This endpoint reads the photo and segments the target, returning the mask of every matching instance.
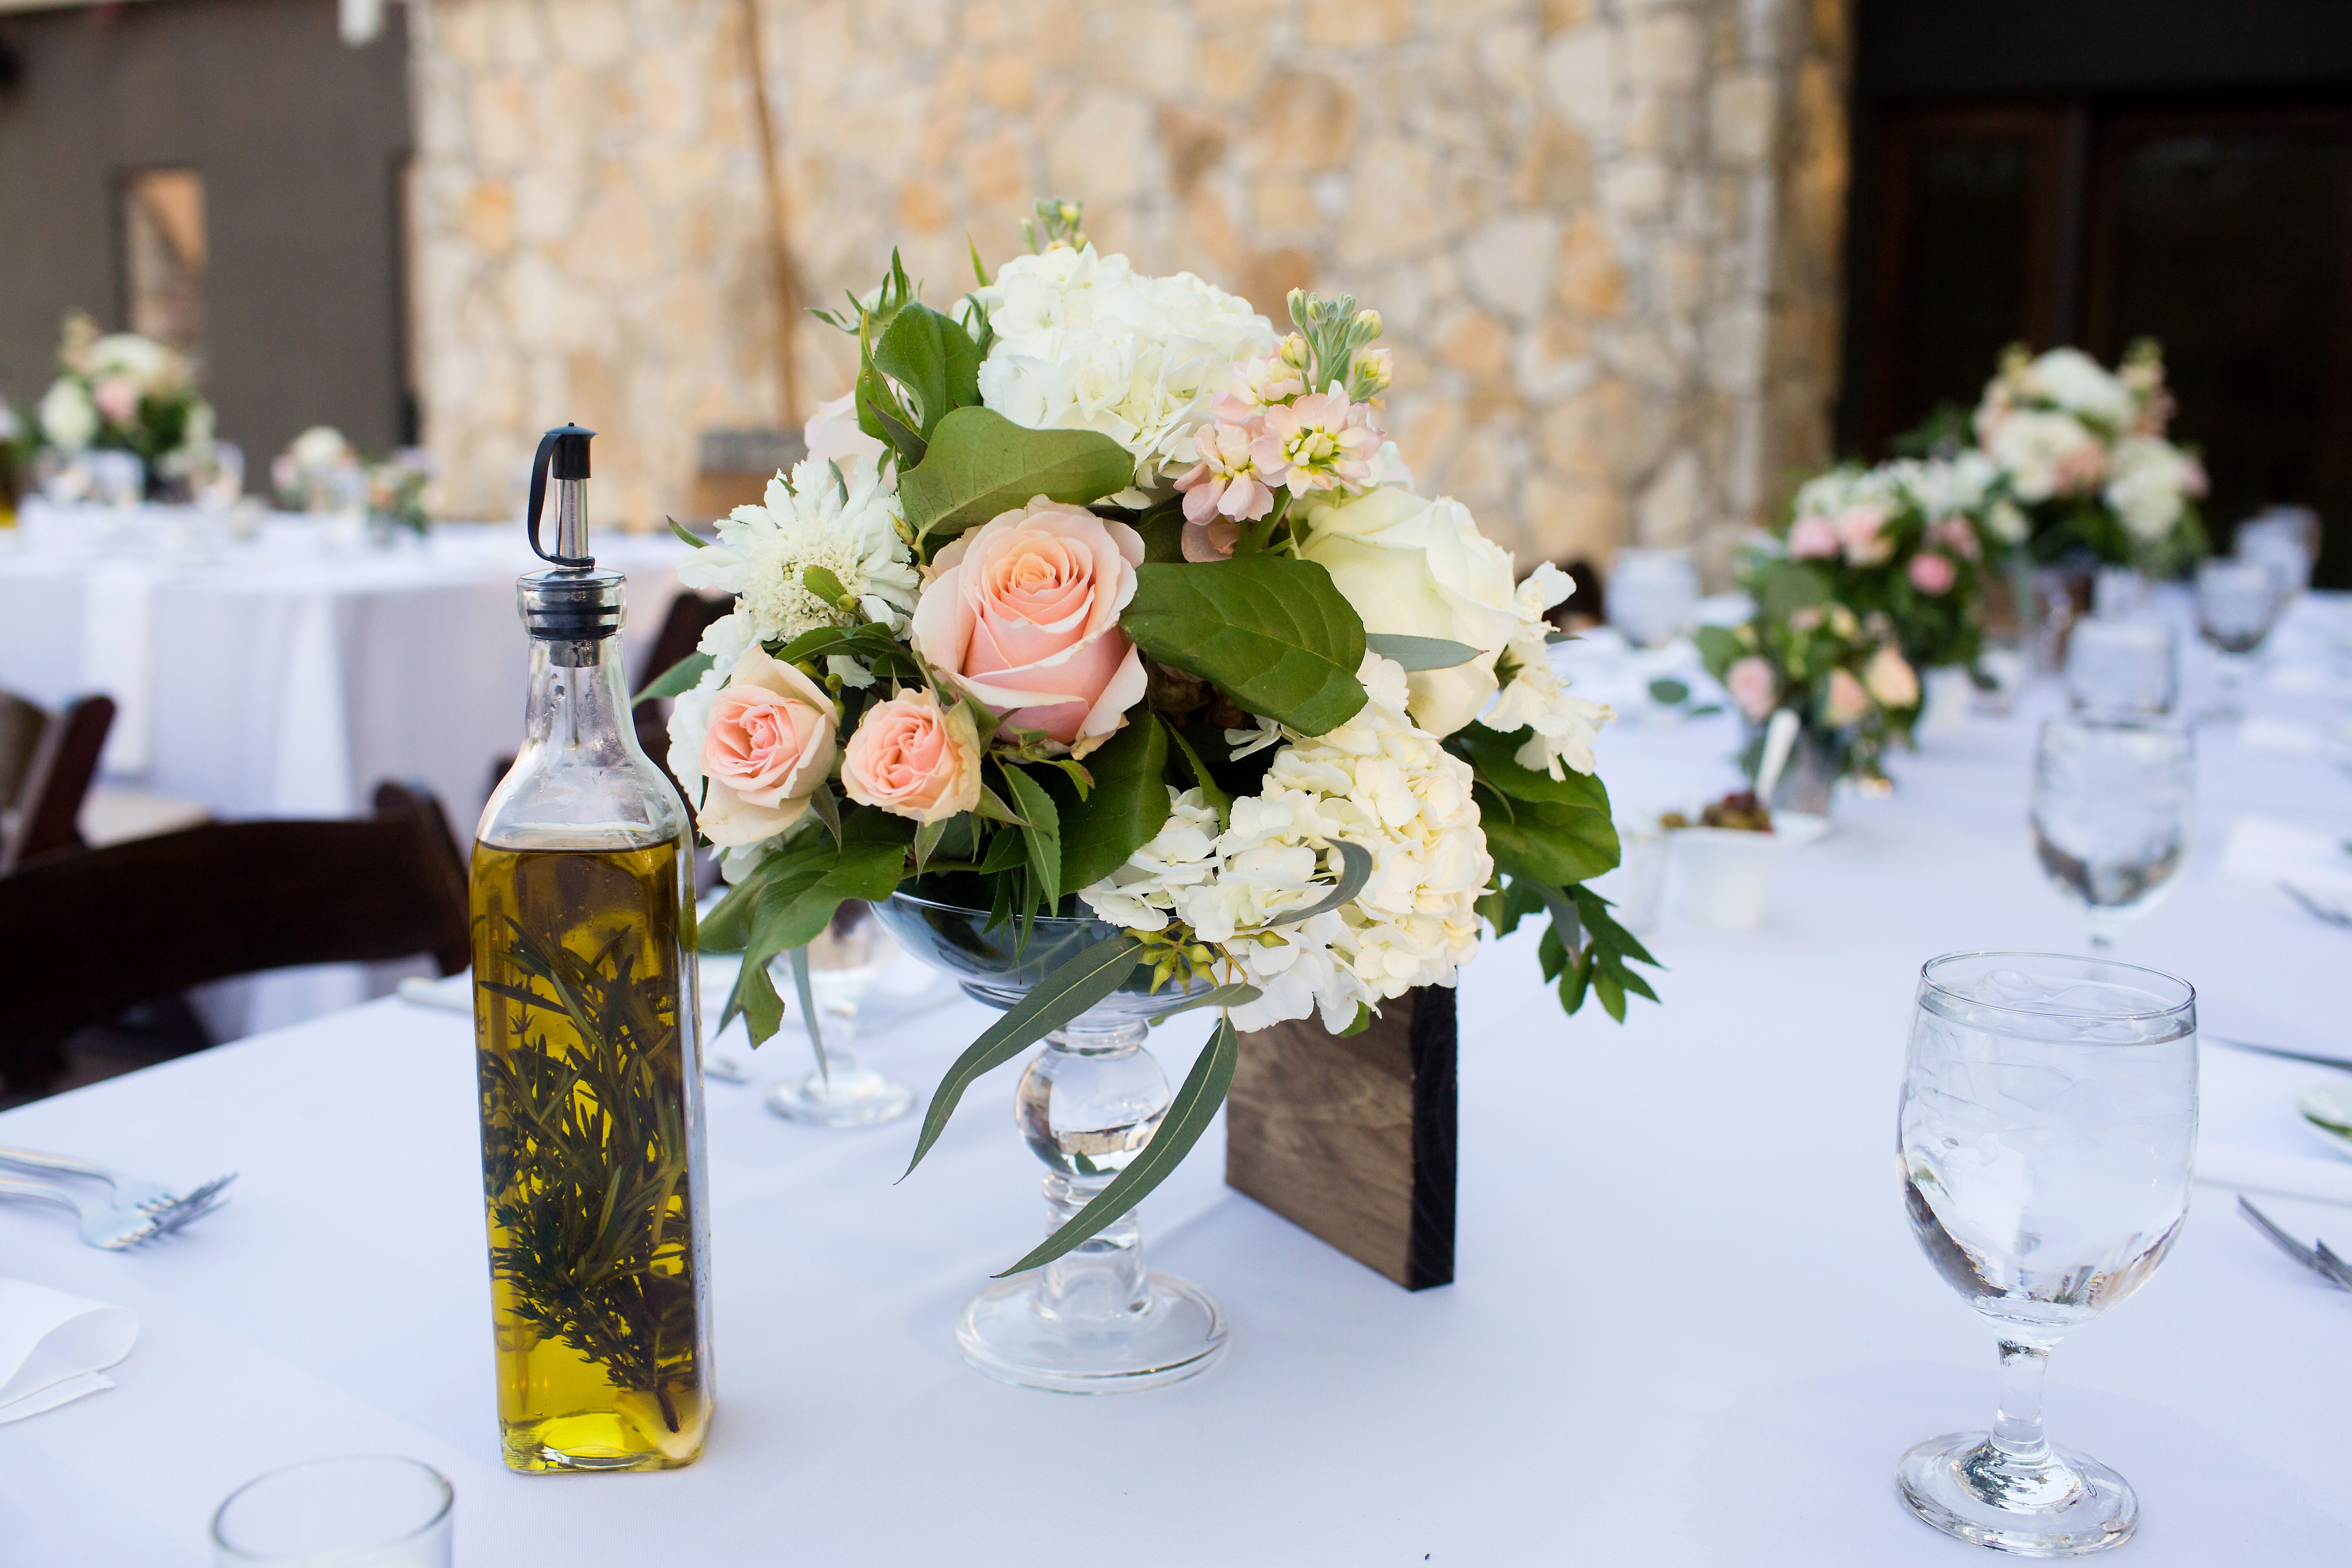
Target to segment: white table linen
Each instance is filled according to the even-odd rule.
[[[24,1280],[0,1277],[0,1425],[14,1423],[115,1385],[105,1372],[127,1357],[137,1338],[137,1318],[126,1309],[84,1299]]]
[[[898,1184],[914,1127],[847,1133],[786,1124],[759,1108],[759,1084],[806,1070],[806,1046],[788,1033],[753,1057],[754,1086],[709,1086],[719,1411],[703,1460],[671,1475],[563,1479],[510,1476],[498,1463],[469,1020],[388,1000],[0,1115],[0,1142],[140,1158],[166,1174],[241,1169],[234,1203],[169,1245],[119,1258],[82,1247],[58,1215],[0,1206],[0,1256],[15,1272],[133,1306],[146,1326],[138,1379],[0,1439],[0,1563],[195,1565],[209,1510],[250,1474],[313,1455],[386,1449],[425,1459],[455,1482],[458,1563],[1027,1564],[1102,1555],[1130,1564],[1964,1564],[1992,1560],[1920,1526],[1895,1499],[1892,1467],[1913,1442],[1990,1422],[1997,1389],[1992,1333],[1935,1273],[1906,1230],[1894,1156],[1895,1105],[1918,964],[1956,948],[2082,949],[2083,921],[2042,882],[2023,826],[2032,714],[1969,724],[1893,762],[1895,797],[1843,802],[1835,833],[1788,858],[1762,930],[1733,936],[1669,921],[1654,940],[1665,1005],[1562,1019],[1538,980],[1533,931],[1484,952],[1463,977],[1458,1283],[1410,1295],[1221,1184],[1221,1129],[1142,1209],[1151,1261],[1213,1290],[1232,1314],[1233,1351],[1210,1375],[1153,1394],[1084,1400],[998,1386],[961,1365],[952,1324],[964,1296],[1036,1240],[1038,1167],[1011,1128],[1012,1069],[984,1079],[922,1168]],[[2118,1468],[2144,1500],[2134,1568],[2352,1561],[2352,1307],[2231,1215],[2231,1191],[2201,1184],[2175,1253],[2141,1293],[2063,1343],[2050,1371],[2051,1433]],[[2249,810],[2321,827],[2347,816],[2344,776],[2319,760],[2243,755],[2228,731],[2206,731],[2200,837],[2175,897],[2126,933],[2121,955],[2189,977],[2207,1028],[2270,1043],[2341,1051],[2348,937],[2219,868],[2223,827]],[[1692,801],[1727,783],[1731,722],[1610,734],[1602,763],[1626,800]],[[2277,1068],[2280,1093],[2326,1073],[2207,1051],[2209,1130],[2279,1158],[2308,1155],[2269,1090],[2220,1092]],[[988,1016],[965,1003],[868,1041],[874,1063],[928,1086]],[[2352,1246],[2352,1208],[2278,1199],[2264,1205],[2289,1230]],[[1162,1063],[1181,1074],[1208,1026],[1189,1016],[1154,1033]]]

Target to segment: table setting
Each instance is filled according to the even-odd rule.
[[[2352,822],[2337,756],[2265,739],[2345,722],[2352,608],[2261,532],[2189,587],[2158,580],[2205,553],[2193,461],[2160,439],[2161,358],[2003,361],[1970,450],[1818,477],[1714,601],[1674,552],[1628,557],[1612,630],[1580,640],[1550,626],[1567,578],[1517,568],[1455,500],[1421,496],[1381,426],[1391,371],[1376,309],[1294,290],[1286,332],[1240,298],[1097,252],[1075,202],[1040,202],[1024,256],[948,314],[921,304],[898,263],[833,322],[856,340],[858,384],[809,426],[806,458],[667,571],[732,602],[690,658],[644,684],[624,673],[623,560],[588,529],[591,430],[549,429],[533,462],[519,604],[530,653],[521,742],[474,836],[472,970],[1,1114],[0,1563],[187,1563],[1035,1560],[1102,1537],[1128,1562],[1885,1563],[2121,1552],[2146,1564],[2340,1563],[2352,1549],[2342,1396],[2352,1362],[2352,1053],[2337,1025]],[[2057,556],[2140,573],[2057,628],[1992,628],[1988,585],[2029,568],[2038,530]],[[1109,414],[1069,398],[1072,368],[1100,349],[1159,369]],[[2104,490],[2017,433],[2064,418],[2117,474]],[[627,716],[647,696],[672,699],[666,779]]]

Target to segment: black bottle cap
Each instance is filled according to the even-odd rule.
[[[531,548],[541,558],[563,568],[586,569],[594,564],[593,556],[571,557],[550,553],[542,545],[540,538],[547,480],[551,471],[557,480],[584,480],[590,477],[590,440],[595,433],[572,424],[549,429],[542,437],[534,458],[527,508],[527,531]]]

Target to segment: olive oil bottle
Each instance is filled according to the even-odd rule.
[[[531,641],[526,742],[485,809],[472,858],[471,910],[484,1185],[488,1234],[499,1417],[506,1464],[524,1471],[667,1468],[698,1457],[711,1412],[709,1258],[690,837],[684,804],[636,743],[620,659],[621,574],[595,568],[587,548],[588,432],[569,426],[547,433],[534,465],[530,508],[531,545],[553,568],[521,579],[519,597]],[[556,550],[541,548],[539,520],[551,468],[555,480]]]

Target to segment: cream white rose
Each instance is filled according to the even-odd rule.
[[[1427,500],[1396,487],[1381,487],[1351,500],[1309,507],[1307,540],[1298,553],[1326,568],[1369,632],[1451,640],[1476,649],[1476,657],[1455,668],[1411,673],[1409,710],[1415,723],[1436,736],[1449,735],[1474,719],[1497,689],[1496,662],[1520,625],[1510,555],[1479,533],[1467,509],[1449,498]]]
[[[69,451],[85,449],[97,432],[98,414],[81,383],[71,379],[61,379],[52,384],[39,404],[39,419],[42,435],[50,444]]]

